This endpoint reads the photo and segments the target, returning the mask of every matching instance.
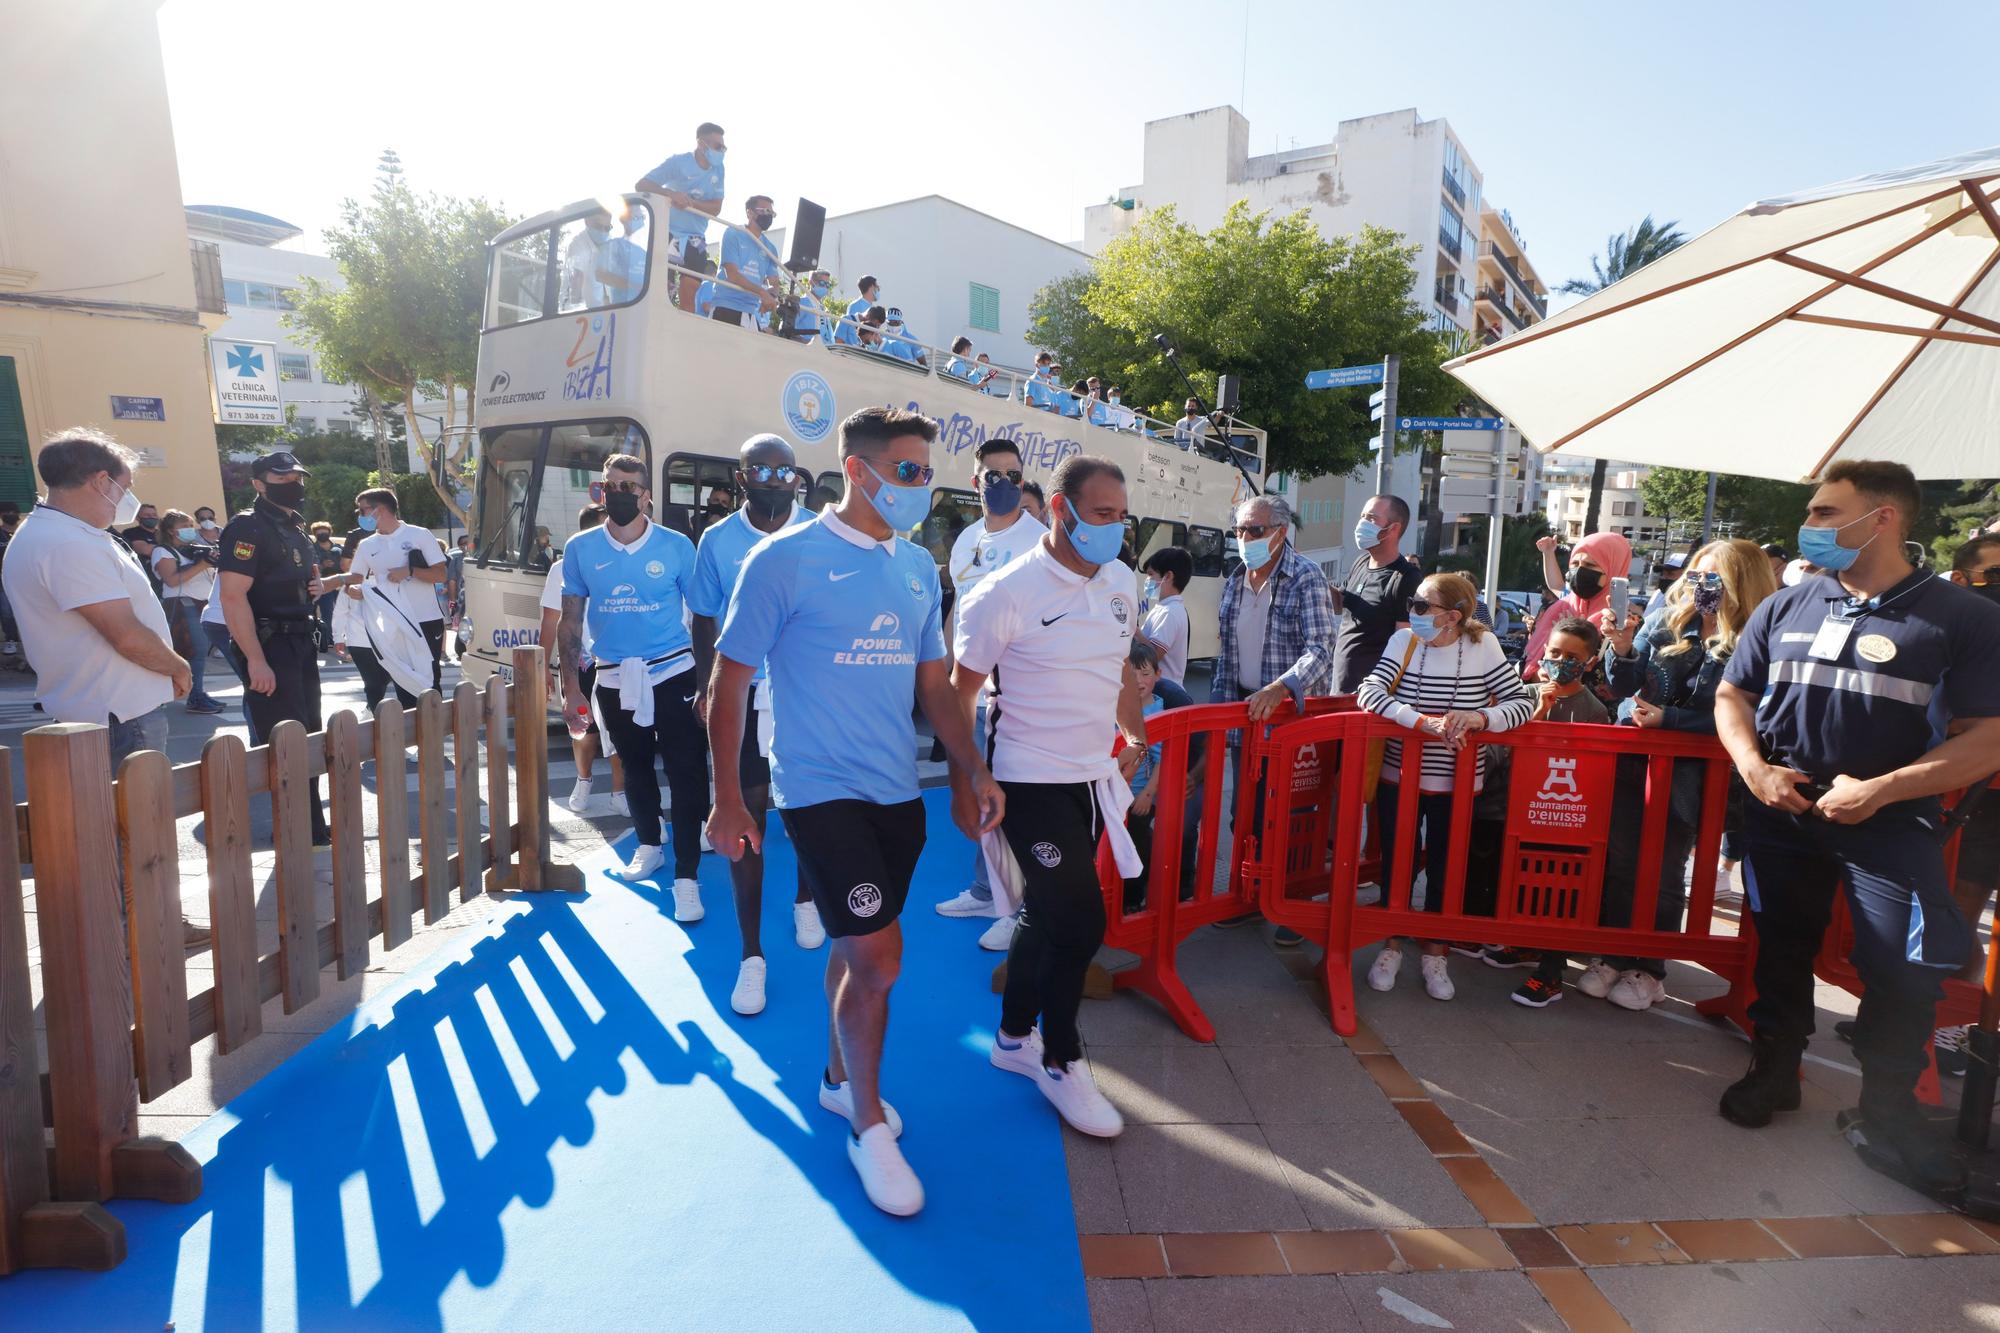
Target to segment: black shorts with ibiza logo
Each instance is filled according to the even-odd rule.
[[[874,934],[896,921],[905,903],[911,878],[926,838],[925,813],[921,798],[887,806],[854,799],[841,799],[779,811],[797,856],[802,874],[829,935],[838,938]]]

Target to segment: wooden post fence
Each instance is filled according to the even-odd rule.
[[[225,1053],[260,1036],[262,1003],[279,997],[289,1013],[318,997],[320,969],[332,964],[343,979],[367,968],[374,937],[391,949],[409,940],[418,903],[428,924],[446,915],[453,883],[462,902],[485,890],[580,889],[582,874],[549,853],[546,672],[539,647],[514,650],[512,686],[497,677],[483,691],[463,682],[449,701],[427,691],[414,711],[419,861],[410,869],[408,718],[392,699],[371,720],[340,712],[317,734],[292,721],[275,726],[266,745],[247,751],[238,737],[212,737],[197,762],[171,768],[164,753],[139,751],[111,774],[106,728],[72,723],[41,727],[25,736],[26,806],[15,806],[11,753],[0,747],[0,796],[16,818],[0,821],[0,1276],[27,1267],[112,1268],[125,1256],[124,1227],[99,1204],[112,1196],[185,1203],[200,1195],[201,1167],[176,1142],[136,1137],[138,1109],[191,1076],[193,1043],[212,1035]],[[176,819],[201,815],[207,846],[214,985],[190,996],[181,931]],[[275,953],[258,948],[250,804],[259,793],[271,796],[278,936]],[[21,869],[33,862],[49,1053],[46,1092],[36,1052]],[[311,804],[319,777],[329,784],[333,919],[317,919]],[[363,763],[373,756],[381,896],[368,897],[368,849],[362,826]],[[490,834],[480,830],[481,738]],[[509,772],[520,814],[510,819]]]

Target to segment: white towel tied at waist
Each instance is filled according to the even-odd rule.
[[[756,710],[756,739],[759,755],[768,760],[771,754],[771,745],[774,734],[774,713],[768,680],[753,686],[753,706]]]
[[[1126,815],[1133,801],[1132,792],[1114,766],[1108,775],[1090,782],[1092,794],[1121,878],[1135,878],[1144,872],[1144,863],[1126,827]],[[994,896],[996,917],[1010,916],[1020,909],[1024,895],[1024,879],[1018,863],[999,826],[981,835],[980,846],[985,859]]]
[[[655,719],[653,686],[693,667],[692,653],[685,649],[651,661],[636,656],[624,659],[614,664],[600,661],[598,665],[598,684],[613,686],[618,692],[620,709],[632,714],[633,725],[640,727],[650,727]]]

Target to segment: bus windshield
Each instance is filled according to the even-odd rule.
[[[614,454],[629,454],[644,460],[648,476],[653,475],[649,441],[639,425],[624,419],[496,429],[483,435],[480,473],[478,563],[546,571],[577,527],[578,511],[586,505],[601,502],[601,475],[605,460]]]
[[[616,210],[604,203],[591,203],[569,216],[515,235],[497,244],[492,253],[485,326],[489,330],[553,316],[633,304],[645,293],[650,266],[651,210],[641,199],[616,200]]]

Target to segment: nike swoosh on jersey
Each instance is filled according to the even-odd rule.
[[[829,580],[833,582],[838,582],[851,577],[861,571],[855,571],[837,572],[829,571]]]
[[[614,562],[604,562],[594,565],[595,570],[602,570],[609,567]]]
[[[1040,620],[1043,627],[1047,627],[1066,616],[1069,612],[1059,614],[1055,617]]]

